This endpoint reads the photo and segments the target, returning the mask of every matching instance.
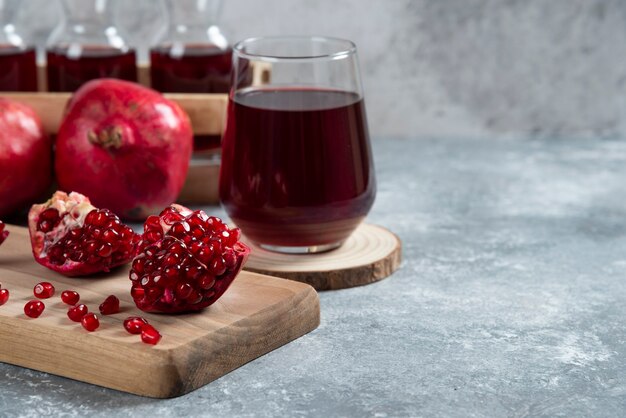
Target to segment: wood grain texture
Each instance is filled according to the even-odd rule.
[[[178,103],[189,116],[194,134],[201,135],[220,135],[223,127],[228,100],[228,96],[224,94],[194,94],[164,93],[165,97]],[[45,92],[31,93],[1,92],[0,96],[24,103],[32,107],[41,118],[45,131],[54,135],[58,130],[68,101],[72,93],[51,93]]]
[[[316,328],[319,323],[319,298],[311,287],[303,284],[243,271],[221,299],[201,313],[184,315],[159,315],[142,313],[135,307],[129,294],[129,283],[126,267],[99,278],[74,279],[63,277],[40,266],[32,259],[27,231],[22,227],[9,226],[10,236],[0,249],[0,283],[11,292],[10,300],[0,308],[0,361],[47,372],[102,386],[149,397],[166,398],[183,395]],[[107,295],[114,294],[121,299],[122,313],[100,317],[101,327],[95,332],[89,333],[66,317],[67,306],[62,304],[59,295],[66,288],[80,292],[82,302],[94,312]],[[127,334],[122,325],[124,318],[135,315],[145,316],[164,336],[156,347],[142,343],[139,336]],[[53,298],[45,300],[46,309],[39,319],[30,319],[23,314],[23,305],[33,298],[32,290],[35,284],[43,280],[50,281],[55,285],[57,293]]]
[[[401,241],[396,235],[384,228],[375,225],[361,224],[342,246],[335,250],[324,253],[300,255],[282,254],[264,250],[252,244],[253,251],[245,268],[247,270],[306,283],[318,290],[332,290],[348,288],[367,284],[381,280],[391,275],[401,264]]]

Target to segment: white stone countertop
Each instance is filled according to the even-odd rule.
[[[378,181],[378,199],[367,221],[388,227],[403,239],[403,265],[395,275],[378,283],[354,289],[321,293],[322,319],[319,329],[246,365],[192,393],[176,399],[156,401],[0,363],[0,416],[57,416],[122,417],[171,416],[314,417],[495,416],[588,416],[617,417],[626,415],[626,141],[600,141],[388,140],[374,142]],[[206,208],[211,212],[223,213],[219,208]]]

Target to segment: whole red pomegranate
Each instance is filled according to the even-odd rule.
[[[47,190],[51,183],[52,173],[52,143],[50,139],[44,132],[39,118],[33,109],[23,104],[6,99],[0,98],[0,218],[29,205],[35,201]]]
[[[245,244],[239,242],[240,232],[238,228],[229,229],[219,218],[207,216],[203,211],[192,211],[180,205],[172,205],[157,216],[149,216],[144,225],[144,232],[141,252],[133,261],[129,276],[132,282],[131,294],[138,308],[147,312],[177,313],[198,311],[214,303],[226,291],[245,263],[250,250]]]
[[[177,104],[166,99],[158,92],[134,83],[112,79],[97,79],[84,84],[72,97],[59,130],[56,145],[55,172],[61,189],[86,194],[97,207],[106,207],[123,218],[142,219],[175,201],[185,181],[191,156],[193,136],[188,116]]]
[[[98,209],[91,204],[88,198],[78,193],[67,194],[58,190],[50,200],[42,204],[33,205],[29,213],[29,229],[33,254],[37,262],[46,267],[67,276],[79,276],[108,271],[112,268],[129,262],[136,255],[140,237],[128,226],[121,223],[118,217],[106,209]]]

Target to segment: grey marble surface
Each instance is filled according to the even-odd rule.
[[[251,36],[290,34],[338,36],[354,40],[358,44],[372,132],[376,135],[420,139],[430,136],[495,137],[536,136],[550,138],[626,136],[626,20],[626,2],[622,0],[311,0],[225,0],[221,23],[228,37],[232,42]],[[164,23],[154,7],[157,0],[120,1],[120,24],[128,33],[144,60],[153,35]],[[51,0],[20,0],[25,6],[20,22],[41,46],[59,18]]]
[[[0,363],[0,416],[94,416],[168,416],[261,417],[290,416],[395,417],[418,416],[486,417],[515,416],[619,417],[626,415],[626,141],[537,141],[447,140],[403,141],[375,141],[379,194],[369,220],[397,232],[404,242],[404,261],[401,269],[389,279],[365,287],[321,293],[322,323],[317,330],[243,367],[186,396],[170,400],[155,400],[134,396]]]

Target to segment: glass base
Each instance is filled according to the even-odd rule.
[[[263,244],[256,244],[260,247],[266,250],[279,253],[292,254],[307,254],[320,253],[330,251],[335,249],[339,247],[343,244],[343,241],[335,243],[322,245],[308,246],[297,246],[293,247],[289,246],[279,246]]]

